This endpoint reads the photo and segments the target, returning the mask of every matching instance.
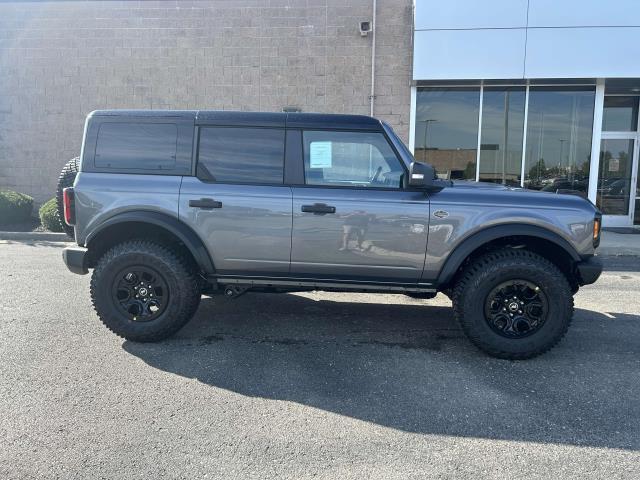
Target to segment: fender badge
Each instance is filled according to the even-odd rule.
[[[433,215],[438,218],[441,219],[447,218],[449,216],[449,212],[442,210],[438,210],[434,212]]]

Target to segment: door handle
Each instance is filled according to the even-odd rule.
[[[189,206],[203,209],[207,209],[222,208],[222,202],[213,200],[212,198],[202,198],[198,200],[189,200]]]
[[[316,203],[312,205],[302,205],[301,211],[307,213],[312,213],[320,215],[331,213],[332,214],[336,212],[336,208],[334,206],[330,206],[323,203]]]

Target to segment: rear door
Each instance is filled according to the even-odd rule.
[[[292,202],[291,188],[283,185],[285,128],[208,126],[200,126],[198,130],[196,176],[183,178],[180,194],[179,216],[196,231],[206,244],[219,275],[263,276],[279,276],[288,274],[290,261]]]
[[[424,192],[411,191],[403,188],[406,170],[385,136],[382,132],[305,130],[302,135],[305,186],[293,187],[293,224],[291,266],[291,276],[361,282],[402,283],[416,283],[420,278],[424,264],[428,234],[429,198]]]

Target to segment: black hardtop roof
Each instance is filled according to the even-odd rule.
[[[353,130],[381,130],[382,126],[380,121],[372,117],[361,115],[313,113],[254,112],[230,111],[179,110],[96,110],[89,115],[93,117],[99,116],[175,118],[193,119],[196,125],[241,126],[274,127],[305,128],[323,128]]]

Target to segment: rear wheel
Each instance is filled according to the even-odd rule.
[[[453,302],[454,314],[468,338],[479,348],[492,356],[509,359],[525,359],[534,357],[547,351],[557,344],[567,331],[573,315],[573,299],[571,287],[563,273],[552,263],[539,255],[525,250],[507,249],[486,254],[473,262],[465,269],[453,290]]]
[[[102,322],[114,333],[129,340],[141,342],[150,342],[162,340],[174,334],[190,320],[198,307],[200,296],[199,284],[196,277],[182,257],[163,246],[151,242],[134,240],[117,245],[105,253],[100,259],[93,273],[91,283],[91,294],[94,306]]]
[[[73,186],[77,174],[79,169],[79,157],[75,157],[67,162],[67,164],[63,167],[58,180],[56,195],[57,213],[60,224],[66,234],[73,239],[74,236],[74,228],[66,224],[64,217],[63,192],[65,188]]]

